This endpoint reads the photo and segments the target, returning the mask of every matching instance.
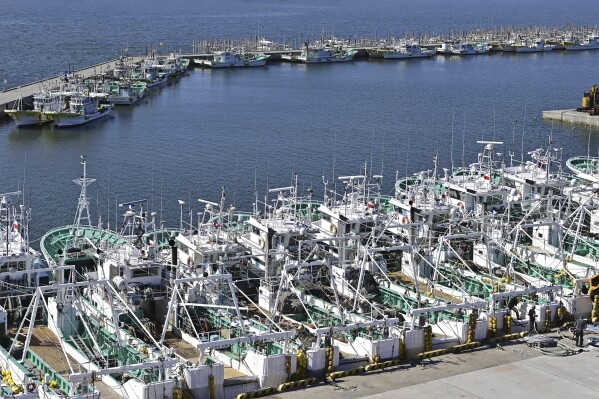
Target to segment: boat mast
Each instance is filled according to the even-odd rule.
[[[87,178],[86,169],[86,157],[82,155],[81,158],[81,163],[83,166],[83,173],[82,177],[78,179],[74,179],[73,182],[81,187],[81,191],[79,199],[78,206],[74,222],[75,231],[76,231],[75,237],[77,238],[79,235],[79,229],[83,222],[87,222],[85,224],[86,227],[91,227],[91,221],[89,211],[89,201],[86,192],[87,186],[94,182],[97,179]]]

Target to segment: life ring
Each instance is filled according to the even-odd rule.
[[[402,223],[405,224],[407,224],[409,220],[408,219],[405,215],[402,219]]]
[[[265,247],[265,242],[263,238],[261,237],[260,236],[258,242],[260,247],[263,248]]]
[[[330,232],[334,235],[336,236],[338,232],[337,226],[335,224],[331,224],[330,227]]]
[[[33,392],[36,388],[36,384],[33,382],[29,382],[31,383],[28,383],[26,387],[28,392]]]
[[[465,207],[463,202],[459,202],[458,204],[461,209],[463,210]]]

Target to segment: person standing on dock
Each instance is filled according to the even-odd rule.
[[[529,311],[528,313],[529,319],[529,333],[531,333],[535,331],[537,331],[536,326],[536,307],[534,304]]]
[[[587,325],[586,321],[584,320],[582,314],[576,322],[575,327],[576,346],[581,347],[583,347],[583,343],[584,329],[586,329]]]

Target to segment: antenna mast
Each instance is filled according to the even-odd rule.
[[[81,191],[74,223],[76,234],[78,236],[80,227],[83,221],[87,221],[86,226],[91,227],[91,221],[89,211],[89,202],[86,191],[88,185],[96,181],[97,179],[87,178],[86,169],[86,157],[82,155],[81,158],[81,163],[83,166],[83,173],[82,177],[78,179],[74,179],[73,182],[81,187]]]

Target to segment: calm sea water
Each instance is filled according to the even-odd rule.
[[[467,58],[453,57],[393,62],[360,61],[338,65],[300,65],[278,64],[259,69],[215,71],[197,69],[152,94],[134,108],[117,108],[109,119],[76,129],[38,128],[17,130],[11,122],[0,122],[0,187],[7,192],[25,186],[26,200],[33,208],[32,238],[37,238],[51,227],[72,223],[79,189],[70,181],[80,175],[79,154],[87,155],[89,175],[99,180],[90,189],[94,220],[100,215],[113,226],[120,221],[119,202],[146,198],[167,225],[179,225],[179,199],[185,201],[184,213],[200,211],[197,197],[218,201],[222,185],[227,191],[227,203],[248,211],[257,194],[262,200],[268,188],[288,185],[296,172],[303,188],[311,186],[321,193],[323,176],[332,183],[335,176],[359,173],[365,164],[385,176],[382,189],[391,194],[396,174],[409,174],[432,167],[432,158],[437,153],[442,167],[451,165],[452,135],[454,165],[474,162],[479,148],[475,140],[503,140],[505,157],[511,151],[519,161],[523,136],[525,153],[545,143],[550,132],[566,157],[590,152],[596,156],[599,139],[584,129],[543,123],[541,110],[578,107],[582,92],[595,83],[599,52],[577,53],[558,52],[543,54],[497,54]],[[599,4],[589,1],[487,1],[376,1],[290,2],[286,1],[174,2],[169,8],[156,1],[41,1],[4,1],[0,22],[0,77],[19,84],[75,66],[88,65],[114,56],[123,45],[136,50],[162,40],[167,48],[189,51],[193,39],[260,35],[274,39],[317,34],[323,29],[341,36],[443,31],[498,25],[538,25],[592,24]]]

